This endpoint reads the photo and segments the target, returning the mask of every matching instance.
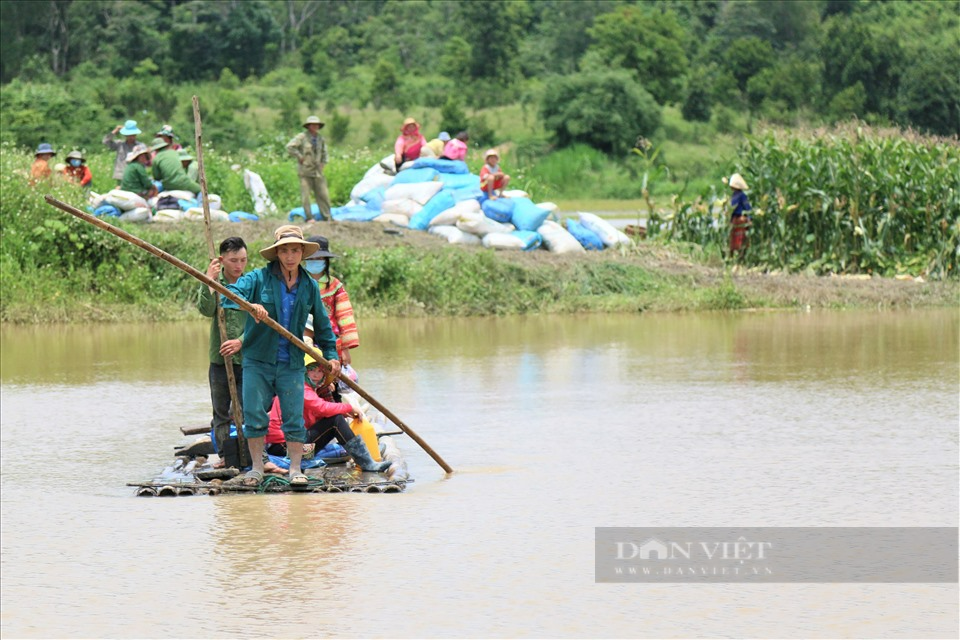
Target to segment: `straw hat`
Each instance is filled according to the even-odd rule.
[[[730,187],[743,191],[750,189],[747,184],[743,178],[739,173],[734,173],[729,179],[728,183]]]
[[[499,159],[499,154],[496,148],[491,148],[484,153],[484,160],[491,156],[495,156]]]
[[[303,246],[303,256],[311,255],[319,250],[319,246],[317,243],[304,240],[302,231],[298,226],[292,225],[284,225],[276,229],[275,234],[275,241],[273,245],[260,250],[260,255],[268,261],[272,261],[276,259],[277,255],[277,250],[281,245],[294,244],[299,244]]]
[[[143,143],[139,143],[134,146],[132,150],[127,154],[126,159],[127,163],[133,162],[136,158],[143,154],[148,153],[150,149]]]
[[[318,244],[319,249],[314,253],[306,256],[305,259],[337,258],[339,256],[330,252],[329,249],[329,241],[323,236],[316,235],[308,237],[308,241]]]
[[[419,127],[419,123],[417,122],[415,118],[409,117],[404,120],[402,125],[401,126],[401,131],[411,124],[416,126]]]
[[[305,127],[310,124],[318,124],[322,129],[326,124],[320,120],[318,116],[312,115],[307,117],[303,124],[304,128]]]

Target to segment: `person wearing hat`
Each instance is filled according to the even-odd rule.
[[[92,181],[92,175],[88,166],[86,165],[84,155],[78,150],[72,150],[66,157],[68,163],[63,172],[65,176],[69,181],[79,185],[84,188],[89,188]]]
[[[257,486],[263,479],[263,452],[273,397],[278,396],[283,418],[282,429],[287,443],[304,443],[306,435],[303,419],[303,383],[305,371],[303,354],[285,338],[260,321],[269,317],[296,336],[303,336],[308,314],[314,314],[314,343],[330,365],[329,375],[339,377],[341,367],[336,350],[336,342],[317,286],[300,263],[306,255],[313,255],[320,249],[318,244],[304,240],[301,229],[294,225],[284,225],[275,230],[273,244],[261,250],[260,255],[268,261],[267,265],[242,276],[226,288],[252,304],[253,310],[245,323],[243,338],[243,391],[244,433],[247,439],[253,467],[244,478],[245,485]],[[304,486],[308,481],[300,471],[301,447],[290,447],[291,486]],[[222,298],[223,309],[239,308],[232,300]]]
[[[169,143],[163,138],[157,137],[153,141],[151,146],[152,150],[157,152],[153,160],[152,174],[155,179],[161,182],[165,191],[184,190],[196,193],[201,190],[199,183],[189,178],[183,168],[178,152],[170,148]]]
[[[133,120],[128,120],[122,125],[118,125],[109,133],[103,139],[103,144],[110,149],[116,151],[116,156],[113,173],[113,178],[119,183],[123,178],[127,162],[126,159],[138,142],[137,138],[142,132],[137,126],[137,122]],[[125,136],[124,140],[118,140],[114,137],[118,134]]]
[[[510,176],[503,173],[499,165],[499,152],[495,149],[489,149],[484,155],[484,165],[481,169],[479,174],[481,189],[489,199],[494,200],[501,196],[503,191],[508,185],[510,180]]]
[[[168,148],[178,151],[183,148],[179,143],[175,142],[178,138],[169,124],[164,124],[154,136],[164,139],[168,144]]]
[[[186,149],[182,148],[178,150],[178,154],[181,161],[181,164],[188,177],[192,180],[199,182],[199,171],[198,166],[193,157]]]
[[[286,146],[287,152],[297,159],[302,205],[305,212],[311,212],[310,199],[312,193],[316,200],[321,220],[330,220],[330,197],[324,171],[328,158],[326,143],[318,131],[326,125],[316,116],[310,115],[302,125],[307,130],[296,135]]]
[[[35,159],[31,167],[29,184],[36,185],[39,181],[49,179],[52,175],[52,170],[48,162],[56,155],[51,143],[40,143],[35,153]]]
[[[445,144],[442,156],[443,159],[465,161],[468,146],[469,136],[468,131],[460,131],[456,137]]]
[[[730,257],[736,257],[742,261],[749,243],[747,236],[747,232],[750,225],[750,218],[747,214],[752,208],[745,192],[749,188],[740,173],[734,173],[729,179],[728,183],[732,192],[730,203],[731,208]]]
[[[450,141],[451,137],[449,133],[445,131],[441,131],[438,136],[438,137],[431,140],[426,144],[426,149],[429,149],[433,153],[433,157],[440,158],[443,153],[444,145]]]
[[[319,247],[317,251],[305,258],[304,268],[318,284],[331,327],[336,338],[336,346],[339,359],[343,366],[351,364],[350,350],[358,347],[360,343],[357,327],[351,302],[343,283],[338,279],[330,274],[329,259],[339,257],[330,252],[327,238],[318,235],[309,237],[308,241],[316,243]]]
[[[197,295],[197,308],[201,315],[212,319],[210,328],[208,377],[213,414],[211,424],[216,440],[216,447],[226,467],[239,467],[239,453],[236,446],[237,440],[229,438],[229,426],[232,421],[232,409],[226,369],[225,358],[231,358],[239,398],[242,398],[242,386],[243,382],[241,353],[246,313],[239,309],[224,309],[227,338],[222,341],[216,311],[217,306],[213,287],[201,283]],[[241,237],[228,237],[219,244],[219,256],[211,260],[206,272],[207,277],[225,286],[235,283],[244,273],[247,263],[247,246]]]
[[[394,153],[394,168],[399,171],[404,162],[415,160],[419,158],[421,154],[421,150],[427,143],[420,131],[418,122],[413,117],[408,117],[404,121],[401,127],[401,132],[395,142]]]
[[[149,148],[144,144],[138,143],[125,158],[125,170],[119,187],[123,190],[135,193],[146,199],[151,198],[158,193],[156,186],[148,175],[146,167],[150,161]]]

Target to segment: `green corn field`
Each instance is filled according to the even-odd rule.
[[[902,131],[880,131],[855,123],[842,129],[786,135],[773,133],[747,140],[739,151],[736,170],[743,175],[751,189],[747,192],[753,207],[749,244],[743,263],[772,270],[811,271],[818,274],[839,273],[906,274],[936,278],[956,277],[960,239],[960,143],[955,139],[935,138]],[[729,190],[721,184],[691,201],[674,200],[671,212],[651,215],[647,234],[724,249],[729,243]]]

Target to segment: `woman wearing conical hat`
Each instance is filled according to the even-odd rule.
[[[731,209],[730,256],[742,260],[749,245],[747,231],[750,225],[750,218],[747,214],[752,208],[745,192],[749,188],[740,173],[734,173],[729,179],[728,183],[732,193],[730,203]]]

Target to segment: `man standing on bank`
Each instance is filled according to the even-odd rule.
[[[286,146],[288,153],[297,159],[302,203],[305,216],[311,213],[310,197],[312,193],[316,200],[319,211],[319,220],[330,220],[330,198],[324,170],[328,160],[328,154],[324,138],[318,132],[324,125],[317,116],[309,116],[304,123],[306,130],[293,138]]]

